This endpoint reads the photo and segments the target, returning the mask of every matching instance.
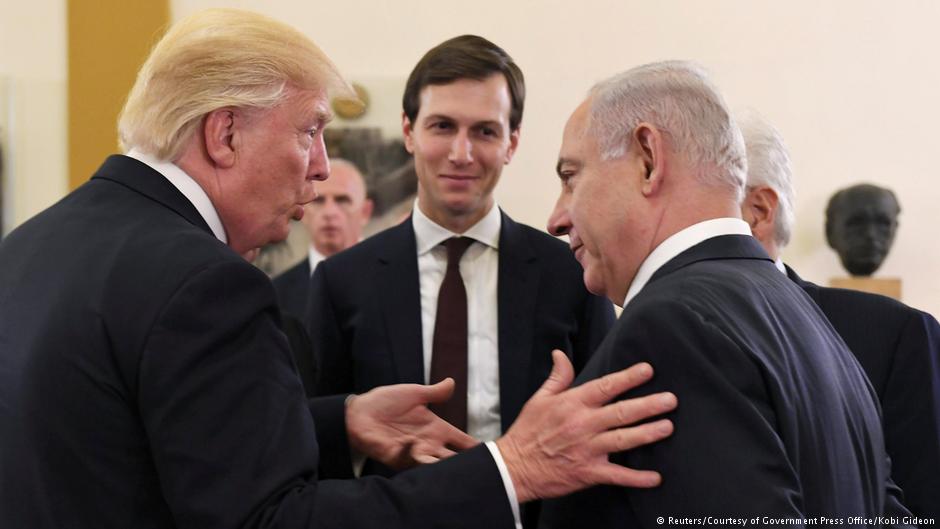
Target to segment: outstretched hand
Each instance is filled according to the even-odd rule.
[[[449,378],[433,385],[403,384],[379,387],[363,394],[351,397],[346,407],[346,425],[351,448],[392,468],[400,470],[419,464],[431,463],[450,456],[461,450],[473,447],[478,441],[440,418],[427,408],[427,404],[443,402],[450,398],[454,388],[454,380]]]
[[[610,462],[607,455],[658,441],[672,434],[673,422],[664,419],[634,426],[627,426],[672,410],[678,405],[673,393],[662,393],[609,403],[623,393],[644,383],[652,377],[653,369],[648,363],[641,363],[570,389],[574,376],[572,364],[561,351],[555,350],[553,354],[553,369],[547,380],[526,404],[515,422],[506,434],[496,442],[510,473],[519,501],[561,496],[597,484],[606,484],[630,487],[655,487],[661,482],[658,472],[632,469]]]

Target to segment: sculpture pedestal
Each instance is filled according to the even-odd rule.
[[[899,301],[901,300],[901,280],[898,278],[876,278],[850,277],[848,278],[833,278],[829,281],[831,287],[855,290],[888,296]]]

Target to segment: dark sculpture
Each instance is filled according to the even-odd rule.
[[[826,211],[826,235],[828,244],[838,253],[845,269],[853,276],[870,276],[879,268],[889,251],[894,240],[898,223],[897,217],[900,212],[900,206],[895,195],[891,190],[868,184],[859,184],[839,191],[830,198]]]

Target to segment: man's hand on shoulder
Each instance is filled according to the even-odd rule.
[[[553,352],[554,367],[547,380],[528,402],[508,432],[496,442],[510,474],[519,502],[564,495],[597,484],[606,484],[639,488],[656,487],[662,479],[657,472],[635,470],[609,462],[608,455],[658,441],[672,434],[673,423],[666,419],[625,427],[675,409],[678,399],[671,393],[662,393],[609,403],[623,393],[646,382],[652,377],[653,369],[649,364],[641,363],[624,370],[593,380],[575,388],[568,389],[574,377],[573,369],[565,354],[557,350]]]
[[[427,404],[446,401],[452,394],[454,387],[453,379],[448,378],[434,385],[402,384],[378,387],[366,393],[350,397],[346,409],[346,426],[350,444],[352,449],[392,468],[400,470],[419,464],[432,463],[455,454],[455,450],[462,450],[475,446],[478,441],[440,418],[427,408]]]

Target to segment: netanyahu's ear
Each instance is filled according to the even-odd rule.
[[[236,161],[234,136],[237,110],[230,108],[222,108],[213,111],[205,116],[203,127],[205,146],[208,157],[217,167],[230,168]]]
[[[654,126],[648,123],[642,122],[634,128],[631,145],[638,156],[638,162],[642,164],[645,174],[643,186],[643,193],[647,196],[657,193],[661,187],[665,178],[667,165],[666,150],[662,133]]]
[[[776,192],[769,186],[748,187],[742,206],[742,217],[750,226],[753,234],[759,241],[772,240],[774,236],[776,216],[779,198]]]
[[[413,132],[413,125],[405,112],[402,112],[402,130],[406,151],[411,154],[414,154],[414,141],[412,136]]]

